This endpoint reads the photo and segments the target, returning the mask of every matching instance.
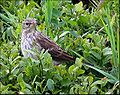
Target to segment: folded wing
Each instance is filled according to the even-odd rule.
[[[37,37],[35,37],[37,42],[40,46],[46,50],[48,50],[48,51],[51,55],[54,60],[59,61],[75,61],[75,58],[74,58],[68,54],[63,50],[54,42],[45,36],[40,32],[36,32],[35,36]]]

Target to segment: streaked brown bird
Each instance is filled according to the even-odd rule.
[[[37,31],[36,27],[37,25],[37,21],[35,19],[31,18],[27,18],[27,19],[23,21],[22,26],[22,30],[21,43],[21,47],[22,53],[24,57],[29,57],[36,58],[35,54],[33,54],[30,52],[27,51],[29,50],[33,50],[31,49],[36,48],[40,53],[42,50],[43,49],[48,50],[48,51],[51,55],[53,60],[58,62],[63,61],[75,61],[75,58],[74,58],[68,54],[60,47],[54,42],[51,40],[41,32]]]

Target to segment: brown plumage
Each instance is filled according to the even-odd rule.
[[[51,55],[53,59],[53,60],[58,61],[75,61],[75,58],[74,58],[68,54],[60,47],[54,42],[51,40],[41,32],[37,31],[36,28],[36,20],[34,19],[28,18],[30,19],[25,19],[27,20],[23,21],[22,31],[21,42],[21,49],[24,56],[25,57],[30,57],[35,58],[35,54],[31,54],[30,52],[26,52],[26,50],[30,50],[35,47],[36,48],[37,48],[40,53],[42,49],[48,50],[48,51]]]

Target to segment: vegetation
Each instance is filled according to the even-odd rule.
[[[73,5],[70,0],[41,0],[41,2],[35,0],[31,0],[27,2],[20,0],[0,0],[0,81],[0,93],[3,94],[17,94],[15,93],[22,94],[22,93],[29,94],[45,94],[49,93],[54,94],[99,94],[120,94],[119,90],[120,88],[119,76],[120,60],[120,51],[119,47],[120,43],[119,36],[120,36],[119,31],[119,0],[104,0],[104,2],[99,3],[99,0],[89,0],[95,2],[89,6],[89,9],[85,9],[82,2],[80,2],[77,4]],[[20,50],[20,39],[22,28],[22,22],[26,17],[36,18],[39,24],[37,29],[47,35],[66,51],[77,59],[74,63],[70,62],[61,62],[60,66],[55,66],[51,56],[48,52],[44,50],[40,53],[38,53],[39,59],[37,61],[31,58],[25,58],[21,55]],[[96,8],[94,4],[98,5]]]

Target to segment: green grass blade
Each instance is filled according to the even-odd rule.
[[[117,46],[118,58],[118,64],[120,65],[120,60],[119,62],[120,56],[120,46],[119,48],[120,44],[120,36],[119,29],[117,29]],[[119,67],[120,67],[120,66],[119,66]]]
[[[105,72],[106,71],[101,70],[90,65],[84,64],[83,65],[93,69],[97,71],[102,74],[108,78],[110,83],[115,83],[119,80],[118,79],[110,74]]]
[[[110,74],[106,72],[95,67],[87,64],[83,64],[83,65],[93,69],[97,71],[102,74],[108,78],[110,83],[116,83],[114,82],[118,81],[118,79]],[[80,57],[82,57],[81,55],[76,52],[72,50],[72,52],[73,52]],[[85,61],[88,63],[90,63],[88,60],[83,57]]]
[[[49,27],[50,27],[51,19],[52,18],[52,8],[54,8],[52,7],[52,0],[46,0],[45,5],[46,5],[46,11],[45,11],[45,22],[47,27],[47,32],[49,32]],[[48,34],[48,33],[47,34]]]
[[[101,17],[101,20],[104,26],[104,28],[106,32],[107,33],[110,40],[112,51],[112,55],[114,64],[118,63],[117,62],[117,55],[116,52],[117,54],[115,47],[116,47],[115,44],[115,38],[113,33],[113,29],[110,27],[112,27],[110,23],[110,21],[108,21],[108,25],[107,26]]]

